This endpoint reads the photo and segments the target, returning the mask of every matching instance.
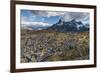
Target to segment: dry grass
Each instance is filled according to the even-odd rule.
[[[21,30],[21,61],[22,63],[31,62],[38,62],[53,61],[60,61],[75,60],[82,60],[89,59],[89,32],[69,32],[65,33],[59,32],[37,31]]]

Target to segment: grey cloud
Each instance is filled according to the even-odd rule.
[[[67,14],[66,12],[62,18],[64,21],[70,21],[74,19],[78,20],[82,20],[88,16],[89,16],[89,13],[83,12],[67,12]]]
[[[46,16],[47,17],[53,16],[57,16],[61,17],[63,21],[70,21],[74,19],[78,20],[82,20],[88,17],[89,17],[89,13],[85,12],[72,12],[58,11],[43,11],[35,10],[31,10],[31,13],[34,15]]]

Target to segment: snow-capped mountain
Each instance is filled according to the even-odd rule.
[[[35,30],[49,30],[61,32],[66,32],[70,31],[77,32],[89,31],[89,24],[78,20],[72,19],[74,20],[69,21],[65,21],[61,19],[59,19],[59,20],[56,24],[50,25],[46,23],[35,23],[37,22],[33,23],[33,22],[29,24],[28,21],[26,25],[26,22],[21,25],[22,29]]]
[[[89,24],[83,24],[82,21],[77,21],[74,19],[70,21],[66,22],[60,19],[59,20],[56,24],[55,24],[48,28],[46,29],[48,30],[52,30],[62,32],[73,31],[77,32],[75,31],[80,32],[85,31],[89,31]]]

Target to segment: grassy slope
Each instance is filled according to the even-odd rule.
[[[89,32],[68,32],[66,33],[45,31],[36,31],[22,30],[21,33],[21,61],[22,63],[27,62],[36,62],[51,61],[58,61],[73,60],[82,60],[89,59]]]

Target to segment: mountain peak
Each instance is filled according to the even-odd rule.
[[[72,19],[71,22],[76,22],[76,20],[74,19]]]
[[[60,18],[56,24],[60,26],[61,24],[62,26],[63,22]]]
[[[59,21],[55,24],[52,26],[48,28],[47,29],[47,30],[51,30],[63,32],[73,31],[76,32],[85,31],[89,31],[89,27],[86,27],[81,21],[77,21],[74,19],[70,21],[66,22],[61,19],[59,19]]]

